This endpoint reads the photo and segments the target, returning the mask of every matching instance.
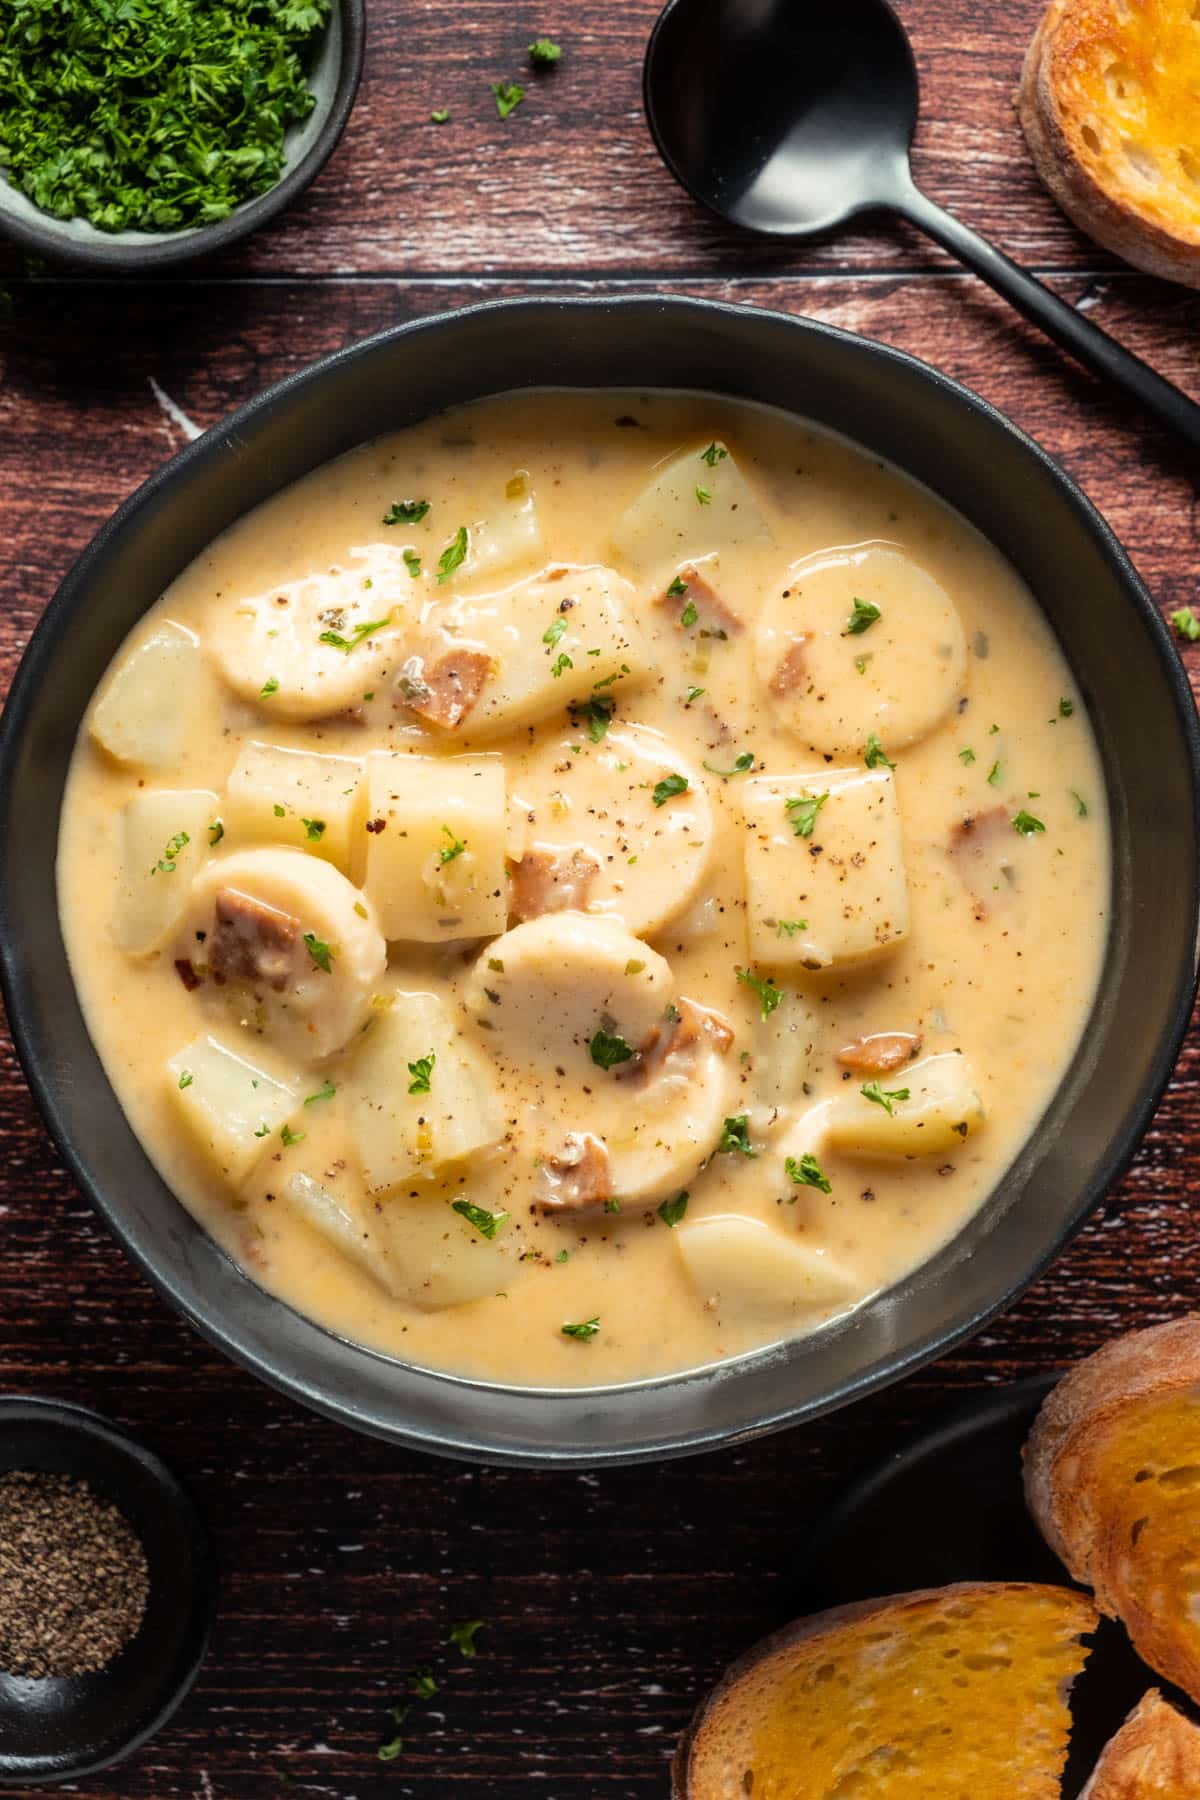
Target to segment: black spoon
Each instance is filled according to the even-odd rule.
[[[918,115],[918,79],[910,44],[887,0],[670,0],[651,33],[644,69],[644,102],[650,128],[668,168],[694,197],[718,215],[750,230],[799,240],[828,231],[864,211],[898,212],[949,250],[1089,369],[1120,384],[1192,446],[1200,448],[1200,406],[919,190],[913,182],[908,155]]]

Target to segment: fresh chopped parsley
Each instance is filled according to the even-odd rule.
[[[727,458],[728,452],[725,447],[714,441],[701,453],[701,459],[711,468]]]
[[[781,937],[787,937],[789,940],[799,932],[807,929],[808,922],[804,920],[781,920],[776,922],[776,936]]]
[[[958,751],[959,760],[965,765],[973,764],[976,760],[976,754],[972,748],[964,747]]]
[[[490,87],[494,96],[498,115],[501,120],[505,120],[525,98],[525,90],[522,85],[514,82],[492,82]]]
[[[422,573],[422,560],[420,555],[414,548],[405,548],[402,552],[403,561],[410,576],[414,580],[419,578]]]
[[[664,1200],[657,1209],[658,1215],[667,1226],[672,1228],[679,1224],[686,1214],[690,1195],[686,1189],[672,1199]]]
[[[427,499],[394,501],[383,518],[382,522],[386,527],[401,524],[414,524],[420,522],[429,512],[431,502]]]
[[[270,1127],[264,1122],[252,1133],[257,1140],[265,1137],[269,1134]]]
[[[1072,716],[1075,710],[1074,703],[1070,698],[1064,697],[1059,699],[1058,708],[1058,715],[1063,718],[1068,718]]]
[[[586,723],[589,740],[595,744],[603,741],[614,713],[616,703],[614,698],[593,693],[589,699],[572,707],[572,716],[580,724]]]
[[[181,831],[169,838],[162,856],[149,872],[153,874],[160,872],[174,874],[177,869],[176,859],[180,853],[191,841],[188,833]]]
[[[685,596],[688,591],[687,585],[680,576],[676,575],[666,589],[667,596],[672,598]]]
[[[690,705],[707,691],[701,686],[691,686],[687,691],[685,704]]]
[[[484,1628],[484,1623],[481,1619],[455,1623],[451,1628],[448,1641],[460,1650],[461,1654],[468,1659],[477,1655],[476,1637],[479,1630]]]
[[[1012,823],[1015,830],[1022,835],[1026,836],[1045,832],[1046,828],[1043,822],[1022,808],[1013,818]]]
[[[612,1214],[619,1214],[623,1211],[621,1201],[613,1197],[608,1197],[603,1204],[603,1209],[605,1213]]]
[[[889,758],[881,743],[877,733],[870,732],[864,751],[864,761],[867,768],[872,769],[882,766],[892,770],[896,768],[896,763]]]
[[[1178,637],[1189,642],[1200,640],[1200,619],[1190,605],[1171,612],[1170,622]]]
[[[574,667],[573,661],[569,654],[560,652],[553,665],[551,671],[552,678],[558,679],[566,670]]]
[[[702,765],[707,771],[722,778],[730,778],[747,772],[753,768],[755,760],[754,754],[750,752],[740,753],[736,758],[732,766],[727,769],[720,769],[705,760]]]
[[[591,1060],[597,1067],[607,1070],[631,1060],[635,1054],[634,1050],[624,1038],[599,1027],[590,1041],[589,1049]]]
[[[427,1701],[435,1697],[439,1690],[431,1668],[427,1665],[417,1665],[410,1673],[410,1689],[420,1700]]]
[[[384,618],[362,622],[353,627],[347,637],[331,629],[322,632],[317,640],[321,643],[327,644],[348,654],[372,634],[390,623],[390,615]]]
[[[679,773],[672,773],[660,780],[653,789],[652,798],[654,806],[659,809],[672,798],[687,791],[689,787],[688,779]]]
[[[542,635],[542,642],[552,648],[557,646],[567,629],[566,617],[558,616]]]
[[[193,1084],[194,1076],[192,1072],[186,1069],[181,1071],[178,1080],[178,1089],[185,1090]]]
[[[287,1123],[281,1127],[280,1137],[284,1146],[289,1147],[303,1141],[307,1135],[303,1132],[296,1132]]]
[[[698,502],[701,506],[707,506],[711,504],[712,496],[710,489],[700,486],[696,486],[695,491],[695,495]]]
[[[392,1739],[379,1745],[377,1751],[377,1759],[383,1762],[393,1761],[403,1753],[403,1735],[397,1734]]]
[[[260,689],[260,698],[269,698],[277,692],[279,687],[279,683],[278,679],[272,676],[265,681]]]
[[[533,67],[551,67],[562,58],[562,49],[558,44],[546,38],[540,38],[528,45],[527,54]]]
[[[819,812],[830,796],[825,792],[818,795],[805,795],[789,798],[784,803],[785,810],[796,836],[805,839],[812,837]]]
[[[799,1186],[808,1186],[827,1194],[832,1193],[831,1184],[824,1174],[815,1156],[810,1153],[806,1153],[798,1159],[788,1155],[785,1160],[785,1172],[793,1183]]]
[[[449,110],[444,108],[431,110],[429,117],[431,122],[440,125],[448,122],[450,118]]]
[[[562,1334],[575,1339],[584,1341],[589,1340],[595,1336],[599,1330],[600,1324],[599,1316],[594,1316],[591,1320],[577,1323],[566,1323],[562,1325],[561,1330]]]
[[[761,1011],[761,1017],[765,1020],[781,1003],[784,997],[783,993],[770,978],[761,978],[749,970],[738,968],[735,973],[738,982],[751,988],[758,995]]]
[[[569,1261],[569,1249],[563,1248],[558,1253],[555,1258],[556,1264],[563,1264]]]
[[[225,834],[225,828],[222,820],[218,819],[210,823],[208,827],[208,839],[210,846],[214,847],[221,842]]]
[[[847,635],[861,635],[882,617],[880,607],[874,603],[855,597],[853,600],[852,613],[847,621],[846,630]]]
[[[1002,764],[999,759],[993,763],[986,779],[989,785],[996,786],[1000,779],[1002,768]]]
[[[718,1153],[739,1154],[748,1158],[756,1158],[757,1154],[751,1146],[749,1134],[749,1118],[747,1112],[743,1114],[725,1118],[717,1148]]]
[[[439,864],[444,866],[464,854],[467,847],[466,841],[459,840],[448,825],[443,824],[441,828],[442,833],[449,839],[448,844],[441,846],[438,851]]]
[[[680,622],[683,627],[690,628],[696,624],[698,619],[698,611],[693,601],[689,599],[682,610],[680,616]]]
[[[326,828],[326,822],[322,820],[302,818],[302,823],[305,829],[306,838],[311,841],[319,841],[324,835]]]
[[[883,1090],[877,1079],[862,1085],[860,1091],[867,1100],[884,1108],[888,1116],[894,1116],[894,1103],[909,1100],[911,1091],[907,1087],[894,1090]]]
[[[442,551],[439,558],[437,582],[442,585],[463,564],[469,552],[469,534],[466,525],[459,527],[455,535]]]
[[[431,1076],[437,1060],[435,1052],[431,1052],[427,1055],[407,1063],[408,1073],[413,1077],[408,1088],[409,1095],[422,1095],[431,1093]]]
[[[486,1239],[490,1240],[495,1238],[499,1230],[510,1215],[504,1210],[493,1213],[464,1199],[452,1202],[452,1209],[463,1218]]]
[[[303,1105],[307,1107],[327,1099],[334,1097],[337,1091],[335,1084],[326,1078],[319,1089],[304,1098]]]
[[[334,953],[331,945],[318,939],[311,933],[304,933],[304,941],[314,964],[324,972],[332,973],[332,960]]]
[[[1088,806],[1085,800],[1077,791],[1072,789],[1070,791],[1075,802],[1078,816],[1082,818],[1088,816]]]
[[[281,803],[273,803],[273,815],[277,818],[284,818],[286,815],[286,808]]]

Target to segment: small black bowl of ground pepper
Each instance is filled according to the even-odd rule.
[[[0,231],[41,256],[110,273],[149,271],[223,249],[278,213],[316,177],[338,143],[358,91],[365,41],[365,0],[121,0],[23,0],[22,6],[0,5]]]
[[[71,1404],[0,1394],[0,1787],[72,1781],[107,1766],[142,1744],[167,1720],[192,1686],[202,1663],[215,1610],[218,1583],[207,1534],[192,1501],[162,1461],[118,1426]]]

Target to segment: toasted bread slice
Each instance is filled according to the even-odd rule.
[[[1106,1746],[1079,1800],[1193,1800],[1200,1792],[1200,1730],[1165,1701],[1157,1690],[1149,1691]]]
[[[1071,1370],[1044,1401],[1025,1450],[1025,1482],[1028,1504],[1043,1533],[1077,1580],[1092,1587],[1100,1610],[1123,1621],[1138,1652],[1151,1667],[1200,1702],[1200,1315],[1192,1315],[1119,1338]]]
[[[1017,110],[1034,164],[1046,186],[1069,217],[1095,240],[1140,269],[1192,286],[1200,286],[1200,21],[1195,0],[1052,0],[1027,51]]]
[[[1087,1598],[1066,1588],[1013,1583],[963,1583],[838,1608],[800,1621],[755,1647],[729,1670],[697,1712],[672,1765],[674,1800],[831,1800],[852,1794],[866,1800],[1058,1800],[1070,1726],[1066,1695],[1088,1652],[1080,1641],[1099,1621]]]

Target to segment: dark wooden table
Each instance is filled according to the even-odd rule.
[[[661,1468],[559,1476],[472,1470],[397,1452],[304,1414],[219,1357],[161,1303],[92,1217],[49,1145],[6,1040],[0,1051],[0,1387],[77,1398],[129,1421],[180,1468],[208,1513],[225,1570],[221,1619],[201,1684],[171,1726],[128,1765],[79,1789],[93,1800],[258,1800],[280,1794],[363,1800],[392,1793],[430,1800],[477,1791],[550,1800],[662,1796],[673,1741],[697,1694],[732,1654],[789,1616],[805,1529],[848,1475],[956,1396],[1069,1361],[1124,1327],[1156,1321],[1200,1302],[1189,1150],[1200,1132],[1193,1042],[1132,1172],[1060,1262],[1001,1323],[944,1363],[852,1411],[739,1451]],[[905,227],[881,225],[799,254],[738,239],[697,214],[659,166],[640,115],[639,67],[656,0],[549,1],[527,13],[503,0],[373,0],[365,80],[343,144],[314,188],[286,217],[223,260],[142,284],[53,277],[0,250],[7,317],[0,330],[0,664],[6,681],[58,580],[107,513],[192,432],[313,357],[412,317],[504,294],[654,290],[718,296],[825,319],[915,351],[996,402],[1054,453],[1108,516],[1164,609],[1196,601],[1200,504],[1184,451],[1036,337],[983,288]],[[1040,0],[984,9],[970,0],[901,0],[925,83],[916,172],[934,194],[1173,378],[1199,394],[1200,297],[1124,270],[1070,228],[1038,186],[1024,157],[1010,98]],[[488,82],[521,76],[526,42],[543,32],[564,44],[564,59],[506,122],[498,121]],[[377,1760],[411,1664],[432,1661],[442,1690],[410,1718],[402,1756]],[[485,1619],[473,1662],[446,1645],[452,1621]]]

